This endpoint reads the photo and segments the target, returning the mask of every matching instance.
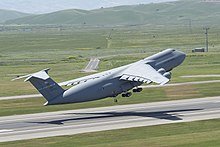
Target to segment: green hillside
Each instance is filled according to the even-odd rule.
[[[152,4],[141,5],[127,6],[122,6],[110,8],[103,8],[95,10],[90,11],[80,10],[65,10],[47,14],[31,16],[7,21],[8,24],[14,23],[15,24],[76,24],[99,25],[124,25],[147,24],[188,24],[190,20],[190,22],[196,24],[204,24],[202,25],[211,24],[220,24],[220,3],[216,1],[212,2],[205,2],[201,0],[193,0],[195,1],[187,0],[179,0],[181,1]]]
[[[0,23],[2,23],[6,21],[11,19],[15,19],[23,17],[30,15],[30,14],[23,13],[15,11],[5,10],[0,9]]]

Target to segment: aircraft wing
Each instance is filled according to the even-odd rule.
[[[57,84],[60,86],[70,86],[79,84],[85,82],[89,80],[95,79],[100,77],[100,75],[96,74],[98,75],[93,75],[82,77],[83,78],[79,78],[72,80],[67,81],[60,83]]]
[[[151,65],[139,62],[140,63],[134,64],[132,65],[125,70],[122,74],[120,80],[136,81],[137,82],[149,83],[154,82],[158,84],[163,85],[170,81],[169,80],[169,79],[165,77],[156,71]]]

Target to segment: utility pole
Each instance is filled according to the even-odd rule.
[[[205,31],[206,41],[206,52],[208,52],[208,30],[211,28],[206,27],[202,29],[206,30]]]
[[[191,32],[192,34],[192,20],[191,19],[187,19],[189,22],[188,26],[189,25],[190,34]]]

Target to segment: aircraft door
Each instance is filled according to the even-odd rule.
[[[117,86],[115,84],[111,83],[108,83],[102,86],[102,91],[103,95],[111,97],[114,97],[118,95],[117,92],[118,94]]]

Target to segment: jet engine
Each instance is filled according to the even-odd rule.
[[[167,72],[163,74],[163,76],[169,79],[171,79],[171,73],[169,72]]]
[[[164,68],[160,68],[158,71],[158,73],[162,74],[161,75],[165,74],[165,72],[166,72]]]

